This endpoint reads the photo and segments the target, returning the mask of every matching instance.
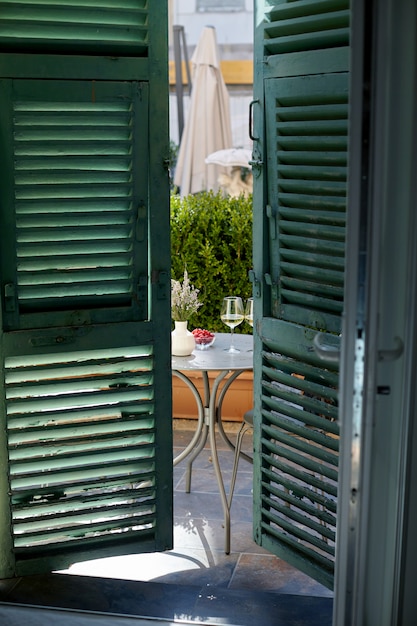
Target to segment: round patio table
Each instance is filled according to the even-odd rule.
[[[234,446],[227,436],[222,425],[221,410],[225,394],[235,379],[243,372],[253,370],[253,337],[250,335],[234,334],[234,345],[240,352],[229,354],[228,349],[230,345],[231,338],[229,333],[218,333],[213,345],[204,350],[196,348],[190,356],[180,357],[172,356],[172,373],[181,379],[191,390],[195,398],[198,409],[198,418],[196,430],[190,442],[182,452],[174,458],[174,466],[187,457],[186,486],[186,492],[190,493],[191,483],[192,463],[203,449],[208,437],[215,471],[223,508],[225,525],[225,553],[230,554],[230,507],[229,507],[218,457],[216,438],[216,424],[222,438],[233,451]],[[202,396],[187,373],[201,371],[203,380],[203,391]],[[209,372],[218,372],[210,388]]]

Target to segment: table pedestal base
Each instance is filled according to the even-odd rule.
[[[217,451],[216,432],[216,425],[220,435],[229,448],[234,451],[235,447],[228,437],[224,430],[221,418],[221,409],[225,394],[232,383],[244,370],[231,371],[227,370],[221,371],[215,378],[211,390],[207,371],[202,371],[204,386],[203,399],[195,385],[182,371],[173,370],[173,374],[181,379],[191,390],[195,398],[198,409],[198,417],[196,430],[190,442],[186,447],[174,460],[174,466],[187,457],[186,484],[186,492],[191,493],[192,464],[204,448],[208,437],[214,467],[223,509],[225,533],[225,553],[230,554],[230,508],[225,488]],[[223,380],[223,386],[218,390]],[[241,454],[248,459],[247,455]]]

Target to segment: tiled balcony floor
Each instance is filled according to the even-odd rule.
[[[224,535],[222,507],[209,450],[207,446],[194,462],[191,489],[191,493],[185,494],[186,459],[174,468],[174,549],[166,553],[144,554],[110,558],[76,564],[64,573],[52,575],[47,579],[40,577],[14,585],[11,593],[6,584],[6,596],[0,593],[0,599],[36,604],[36,598],[42,594],[41,604],[78,608],[93,610],[106,606],[106,610],[151,617],[182,619],[188,623],[239,624],[251,626],[291,624],[294,607],[306,616],[306,622],[297,614],[297,624],[319,624],[323,626],[331,623],[332,592],[255,544],[252,538],[252,465],[241,458],[231,513],[231,554],[224,554]],[[177,421],[174,427],[174,457],[181,451],[192,436],[193,421]],[[234,453],[219,439],[219,456],[227,491],[229,485]],[[249,435],[245,437],[244,448],[250,453],[252,443]],[[236,425],[231,425],[231,439],[235,438]],[[133,610],[131,599],[134,594],[135,600]],[[143,599],[138,605],[138,595]]]
[[[166,553],[147,554],[118,557],[74,565],[68,573],[116,578],[177,584],[214,586],[232,589],[240,589],[320,596],[333,596],[329,590],[258,546],[252,539],[252,465],[241,458],[231,513],[231,554],[224,554],[224,539],[223,516],[220,497],[207,442],[206,447],[193,464],[191,493],[185,493],[185,479],[186,459],[174,467],[174,549]],[[191,439],[193,421],[177,421],[174,430],[174,457],[178,454]],[[219,437],[219,456],[226,488],[228,493],[234,454]],[[250,454],[252,444],[251,435],[245,435],[244,448]],[[229,430],[236,431],[237,425],[230,425]],[[232,441],[236,435],[232,431]]]

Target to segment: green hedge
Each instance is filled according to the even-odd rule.
[[[188,323],[190,328],[200,327],[219,332],[230,331],[220,320],[220,309],[223,297],[230,295],[238,295],[245,299],[252,295],[252,286],[248,278],[248,272],[252,267],[252,197],[230,198],[209,191],[181,198],[176,195],[171,196],[171,228],[172,278],[182,280],[186,268],[191,282],[200,291],[199,298],[204,304]],[[252,333],[251,327],[245,322],[237,328],[235,332]]]

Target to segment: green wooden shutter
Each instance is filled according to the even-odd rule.
[[[110,555],[172,548],[172,455],[170,373],[169,222],[169,178],[164,164],[168,151],[166,8],[149,7],[147,2],[128,0],[121,2],[82,0],[76,3],[30,2],[0,2],[0,35],[3,52],[0,56],[0,157],[5,173],[0,190],[1,361],[0,498],[0,577],[64,568],[74,561]],[[16,55],[17,47],[32,54]]]
[[[275,3],[273,7],[264,7],[264,23],[256,29],[257,73],[256,96],[261,106],[254,152],[265,165],[255,184],[255,278],[260,282],[255,360],[255,405],[257,421],[255,444],[254,533],[259,543],[329,587],[333,586],[338,474],[338,364],[321,361],[314,348],[314,339],[319,330],[327,343],[338,344],[343,307],[348,122],[348,60],[349,2],[300,1]]]
[[[345,219],[346,198],[348,90],[347,73],[270,79],[265,84],[266,128],[268,147],[268,212],[270,224],[270,261],[274,317],[340,333],[340,317],[343,305]]]
[[[80,0],[76,2],[23,0],[1,0],[0,5],[0,44],[3,50],[23,52],[62,53],[89,53],[120,56],[125,55],[138,56],[147,55],[149,43],[148,0]]]
[[[15,213],[15,238],[11,232],[3,251],[4,280],[9,293],[9,304],[4,316],[9,329],[45,325],[49,318],[55,326],[60,316],[62,324],[68,323],[68,310],[89,310],[88,321],[102,321],[115,315],[116,309],[120,318],[147,319],[147,290],[143,289],[140,301],[135,298],[138,283],[149,274],[146,238],[148,213],[147,204],[147,167],[148,127],[141,121],[146,119],[148,108],[148,82],[115,83],[110,81],[96,83],[87,81],[21,81],[3,82],[2,103],[4,134],[7,138],[2,152],[13,162],[14,178],[13,193],[9,195],[9,210]]]

